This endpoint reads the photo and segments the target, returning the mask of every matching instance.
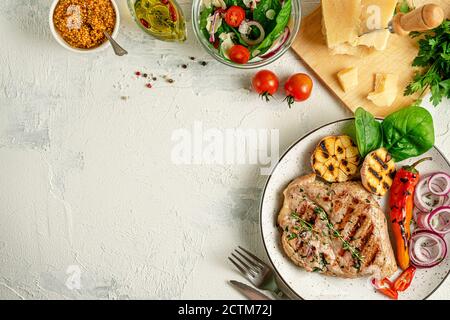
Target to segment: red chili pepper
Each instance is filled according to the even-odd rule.
[[[394,282],[393,287],[396,291],[404,291],[409,288],[415,274],[416,268],[413,266],[411,266],[405,270]]]
[[[166,0],[161,0],[162,5],[163,4],[166,4],[170,1]]]
[[[149,24],[145,19],[141,18],[140,21],[143,26],[148,29],[149,28]]]
[[[414,202],[414,190],[420,178],[419,173],[415,168],[420,163],[427,160],[431,160],[431,158],[424,158],[409,166],[403,166],[396,174],[391,189],[389,202],[390,212],[390,217],[392,225],[392,229],[395,241],[397,263],[402,270],[406,269],[410,266],[409,247],[410,238],[411,236],[410,223],[412,219]]]
[[[177,14],[177,12],[175,8],[171,2],[169,2],[169,11],[171,18],[173,22],[176,22],[178,17]]]
[[[374,278],[371,282],[375,289],[381,293],[389,297],[389,298],[397,300],[398,298],[398,292],[393,287],[393,283],[387,278],[386,278],[379,280]]]

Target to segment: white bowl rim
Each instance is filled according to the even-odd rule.
[[[53,21],[53,15],[56,7],[60,0],[54,0],[50,8],[49,19],[49,24],[51,32],[56,41],[63,47],[68,50],[76,53],[87,54],[101,51],[110,46],[110,42],[106,41],[100,45],[96,47],[89,49],[76,48],[69,45],[61,36],[55,28]],[[112,35],[113,38],[116,38],[118,34],[120,25],[120,14],[119,9],[115,0],[110,0],[112,4],[116,14],[116,21],[114,29]]]

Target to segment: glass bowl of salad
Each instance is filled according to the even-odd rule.
[[[162,41],[175,41],[182,42],[186,40],[186,28],[184,15],[176,0],[127,0],[130,12],[138,26],[146,33]]]
[[[245,69],[258,68],[273,62],[283,55],[290,47],[299,29],[301,20],[301,5],[299,0],[194,0],[192,8],[192,18],[193,28],[198,39],[204,48],[217,60],[229,66]]]

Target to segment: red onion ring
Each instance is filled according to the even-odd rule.
[[[429,214],[427,215],[426,222],[427,228],[438,234],[442,235],[447,233],[450,232],[450,206],[443,206],[434,210]],[[447,215],[443,214],[447,213]]]
[[[411,237],[410,250],[410,255],[411,263],[418,268],[430,268],[435,266],[442,262],[446,258],[447,254],[447,245],[445,240],[438,234],[434,232],[426,230],[420,230],[413,233]]]
[[[429,187],[430,183],[429,182],[431,176],[427,176],[420,180],[415,189],[414,200],[415,206],[423,212],[430,212],[437,208],[447,204],[449,199],[447,195],[443,197],[436,194],[430,191]],[[438,188],[433,181],[433,187]]]
[[[428,188],[432,193],[436,195],[441,196],[447,195],[450,191],[450,176],[443,172],[439,172],[434,174],[428,178]],[[444,186],[443,184],[438,182],[445,182]]]
[[[265,36],[265,31],[261,24],[259,22],[255,21],[250,21],[246,23],[249,27],[253,26],[257,28],[260,32],[260,34],[258,38],[256,39],[250,39],[247,34],[241,33],[241,36],[244,41],[245,42],[250,46],[256,45],[260,43],[264,40]],[[249,28],[249,33],[251,29],[252,28]]]

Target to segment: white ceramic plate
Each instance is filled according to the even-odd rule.
[[[299,298],[308,299],[386,299],[383,295],[374,291],[369,278],[343,279],[307,272],[293,264],[285,255],[281,247],[280,238],[280,232],[276,225],[276,219],[283,200],[282,192],[291,180],[301,175],[313,172],[310,166],[310,156],[317,143],[325,136],[341,134],[351,125],[353,119],[344,119],[323,126],[309,133],[300,139],[286,151],[273,171],[267,182],[263,192],[260,209],[260,218],[261,232],[266,251],[275,270],[281,279]],[[419,269],[409,289],[405,292],[399,294],[399,299],[426,299],[441,285],[450,272],[450,258],[448,257],[439,265],[430,269]],[[422,163],[418,169],[422,175],[436,171],[450,172],[450,164],[436,147],[422,156],[432,156],[434,160]],[[412,164],[416,159],[409,159],[396,165]],[[386,198],[379,202],[386,209]],[[447,234],[446,240],[449,245],[450,238]]]

